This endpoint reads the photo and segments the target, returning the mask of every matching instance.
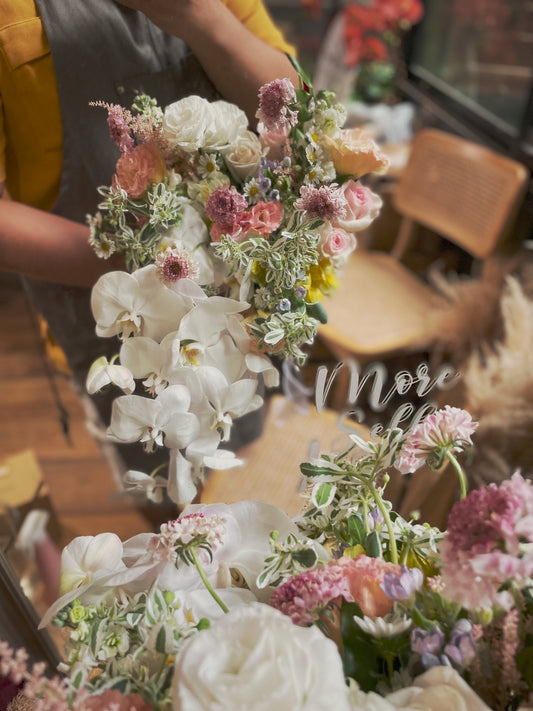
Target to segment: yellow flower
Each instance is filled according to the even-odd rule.
[[[359,544],[345,549],[343,552],[343,557],[347,557],[354,558],[358,557],[360,555],[365,555],[366,553],[365,549]]]
[[[338,286],[338,280],[335,274],[335,270],[328,259],[323,259],[316,265],[311,266],[306,279],[302,284],[307,290],[307,301],[314,303],[322,300],[324,294],[328,294]]]

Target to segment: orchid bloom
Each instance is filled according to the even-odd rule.
[[[144,335],[159,341],[177,326],[190,307],[190,301],[163,285],[157,277],[157,268],[152,264],[129,274],[125,272],[109,272],[101,276],[93,288],[91,298],[91,305],[96,324],[96,334],[104,337],[117,335],[124,339],[130,336]]]
[[[103,356],[94,361],[88,373],[86,383],[86,388],[89,394],[93,394],[97,392],[107,385],[112,383],[120,388],[127,394],[133,393],[135,389],[135,384],[134,377],[129,369],[123,365],[115,365],[112,360],[110,363],[105,356]]]
[[[117,398],[113,404],[111,423],[107,431],[109,438],[114,441],[125,442],[141,441],[147,451],[152,451],[156,445],[180,449],[187,446],[197,434],[199,426],[197,417],[189,411],[190,394],[187,388],[182,385],[174,385],[169,387],[154,399],[133,395],[127,395]]]

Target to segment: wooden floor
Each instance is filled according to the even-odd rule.
[[[39,466],[61,529],[61,543],[66,542],[76,535],[90,535],[105,531],[115,532],[123,539],[150,528],[148,522],[135,508],[130,501],[119,494],[117,481],[109,464],[96,441],[86,428],[86,415],[80,399],[65,376],[57,375],[51,383],[34,314],[29,307],[18,277],[0,272],[0,464],[10,457],[25,452],[33,453]],[[70,440],[63,432],[57,396],[69,414]],[[24,478],[24,471],[17,475]]]

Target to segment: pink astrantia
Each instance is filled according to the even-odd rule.
[[[533,553],[528,551],[533,540],[533,486],[517,473],[498,487],[495,483],[473,491],[464,499],[455,504],[449,516],[446,536],[441,545],[442,577],[446,595],[468,608],[481,607],[490,608],[494,603],[507,608],[513,603],[508,593],[499,591],[503,583],[512,578],[518,585],[524,584],[533,574]]]
[[[289,128],[297,123],[297,113],[288,106],[297,99],[294,87],[289,79],[284,79],[276,79],[269,83],[262,86],[259,92],[259,108],[255,116],[263,123],[268,132],[284,132]]]
[[[294,623],[301,626],[313,624],[319,617],[328,604],[337,598],[343,597],[347,600],[352,600],[348,585],[348,581],[341,566],[334,563],[327,565],[321,566],[313,570],[307,571],[288,579],[274,591],[271,600],[271,605],[291,618]]]
[[[184,278],[195,279],[199,273],[199,264],[194,260],[183,250],[167,247],[164,252],[158,254],[155,263],[158,269],[158,275],[164,283],[172,283]]]
[[[307,185],[302,186],[299,197],[294,204],[295,209],[307,212],[309,217],[332,221],[345,215],[345,202],[339,188],[335,183],[330,185],[318,187]]]
[[[477,427],[470,414],[464,410],[455,407],[448,406],[427,416],[409,432],[394,465],[403,474],[414,472],[426,462],[439,462],[445,450],[454,453],[464,450],[465,445],[472,445],[471,436]]]

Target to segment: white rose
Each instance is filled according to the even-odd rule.
[[[236,142],[223,151],[224,158],[230,172],[235,179],[239,181],[243,181],[257,173],[260,161],[264,153],[264,149],[258,137],[251,131],[247,130],[237,138]]]
[[[423,711],[477,711],[490,711],[489,707],[481,699],[452,667],[438,666],[429,670],[414,680],[414,685],[395,692],[386,697],[387,701],[396,709],[405,709],[409,711],[416,709]]]
[[[182,99],[169,105],[165,110],[162,127],[162,137],[172,146],[188,152],[193,152],[204,146],[206,133],[213,122],[212,109],[211,104],[205,99],[194,95]]]
[[[210,711],[215,708],[221,711],[273,711],[348,711],[348,695],[340,657],[334,643],[314,627],[305,628],[294,625],[288,617],[266,605],[257,603],[235,609],[214,622],[210,629],[199,632],[186,642],[176,661],[172,692],[173,711]]]
[[[210,121],[206,131],[204,148],[212,150],[221,150],[235,143],[238,137],[246,131],[248,127],[248,120],[245,113],[235,105],[222,100],[210,103],[211,114]]]

